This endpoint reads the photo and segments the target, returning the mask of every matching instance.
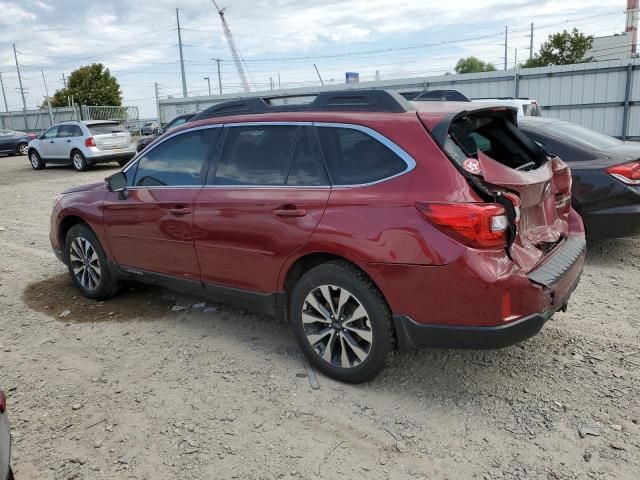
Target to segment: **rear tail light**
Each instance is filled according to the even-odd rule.
[[[467,245],[477,248],[504,248],[507,244],[507,237],[508,221],[504,207],[498,204],[476,203],[417,203],[416,207],[421,214],[442,231]]]
[[[95,147],[96,145],[95,141],[93,137],[90,137],[85,139],[85,146],[88,147]]]
[[[632,162],[613,166],[607,169],[607,173],[628,185],[640,185],[640,159]]]
[[[4,413],[6,410],[6,397],[4,392],[2,391],[0,391],[0,414]]]

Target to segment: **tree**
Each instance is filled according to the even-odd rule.
[[[570,33],[566,30],[550,35],[547,41],[542,44],[537,55],[523,63],[520,67],[527,68],[558,65],[564,65],[590,62],[593,58],[585,58],[586,52],[592,47],[593,41],[593,36],[584,35],[575,28]]]
[[[487,63],[473,56],[465,58],[460,58],[455,67],[455,71],[459,74],[466,73],[485,72],[490,71],[495,71],[496,69],[491,63]]]
[[[75,102],[79,104],[91,106],[101,105],[112,106],[122,106],[122,95],[120,87],[115,77],[110,74],[109,69],[105,68],[101,63],[97,63],[87,66],[81,67],[71,73],[67,81],[67,87],[56,91],[51,100],[52,107],[62,107],[68,105],[68,97],[73,96]]]

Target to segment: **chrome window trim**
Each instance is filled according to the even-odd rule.
[[[416,167],[416,163],[412,156],[394,142],[372,128],[356,124],[325,122],[291,121],[257,121],[255,122],[237,122],[224,124],[206,125],[194,127],[172,133],[161,141],[144,151],[123,169],[124,173],[135,167],[147,154],[173,137],[195,131],[206,129],[230,127],[281,126],[312,126],[320,128],[340,128],[356,130],[368,135],[383,144],[404,161],[407,166],[404,170],[394,175],[371,182],[359,184],[311,186],[287,185],[206,185],[186,185],[164,186],[132,186],[126,189],[131,190],[139,189],[180,188],[198,188],[215,189],[219,188],[248,189],[339,189],[365,187],[388,181],[410,172]]]
[[[161,141],[144,150],[138,155],[134,157],[134,161],[131,162],[121,171],[125,173],[139,163],[139,161],[156,148],[175,136],[205,129],[221,128],[225,125],[219,124],[214,125],[207,125],[194,127],[183,130],[178,131],[173,133],[169,135]],[[161,187],[165,189],[165,186]]]
[[[412,156],[395,143],[383,135],[369,127],[356,124],[351,124],[327,122],[314,122],[314,127],[325,128],[342,128],[356,130],[370,136],[384,145],[388,148],[405,162],[406,166],[405,170],[394,175],[371,182],[359,184],[337,185],[332,185],[332,188],[337,189],[364,187],[378,184],[398,177],[410,172],[416,167],[416,163]]]

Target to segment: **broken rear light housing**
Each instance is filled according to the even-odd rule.
[[[477,248],[505,248],[507,244],[507,232],[509,223],[506,214],[506,210],[502,205],[487,203],[417,203],[416,208],[423,216],[443,232],[469,246]]]
[[[628,185],[640,185],[640,159],[632,162],[617,165],[607,168],[607,173],[624,183]]]

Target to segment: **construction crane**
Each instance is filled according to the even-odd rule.
[[[220,17],[222,24],[225,36],[239,76],[245,92],[249,92],[250,89],[245,72],[243,68],[240,56],[237,48],[233,39],[232,34],[224,16],[224,12],[225,8],[220,8],[215,0],[212,1]]]

